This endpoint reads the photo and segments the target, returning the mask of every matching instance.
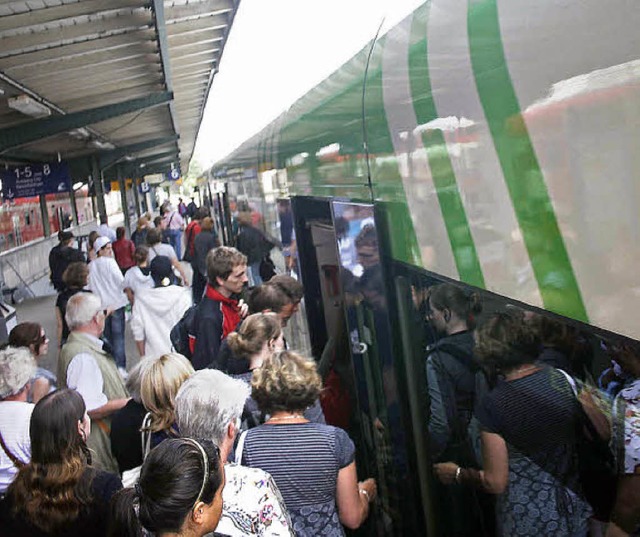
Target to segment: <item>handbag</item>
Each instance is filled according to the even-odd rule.
[[[578,410],[579,414],[576,435],[576,447],[578,462],[578,472],[584,495],[594,511],[594,518],[604,522],[609,521],[615,504],[617,487],[617,476],[614,456],[607,441],[601,437],[579,400],[579,391],[575,380],[563,370],[558,369],[567,379],[576,398],[579,406]]]

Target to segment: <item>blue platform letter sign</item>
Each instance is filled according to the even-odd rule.
[[[171,169],[166,175],[166,179],[172,181],[176,181],[181,178],[181,174],[180,169],[178,167]]]
[[[6,202],[18,198],[33,197],[41,194],[64,193],[70,191],[71,180],[67,164],[61,161],[60,163],[37,163],[5,168],[0,168],[0,177],[2,181],[2,187],[3,197]]]

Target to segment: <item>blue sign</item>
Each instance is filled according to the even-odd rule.
[[[148,182],[141,182],[139,186],[139,191],[140,193],[145,194],[149,192],[150,190],[150,186]]]
[[[2,189],[4,200],[8,201],[18,198],[31,197],[46,194],[70,192],[71,186],[71,180],[67,163],[37,163],[27,165],[4,168],[0,169],[0,178],[2,182]]]
[[[176,168],[171,169],[169,173],[166,174],[166,176],[167,180],[174,181],[178,181],[176,180],[180,179],[181,175],[180,169],[176,167]]]

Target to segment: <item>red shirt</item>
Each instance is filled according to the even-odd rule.
[[[125,270],[131,267],[135,266],[134,254],[135,250],[135,246],[133,242],[125,238],[123,238],[112,243],[113,250],[116,261],[119,267],[123,270]]]

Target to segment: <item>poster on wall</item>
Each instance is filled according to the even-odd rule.
[[[10,201],[17,198],[32,197],[44,194],[49,194],[69,192],[71,183],[69,171],[67,164],[63,162],[57,163],[37,163],[19,166],[10,166],[6,168],[0,169],[0,179],[2,183],[2,193],[5,201]]]

